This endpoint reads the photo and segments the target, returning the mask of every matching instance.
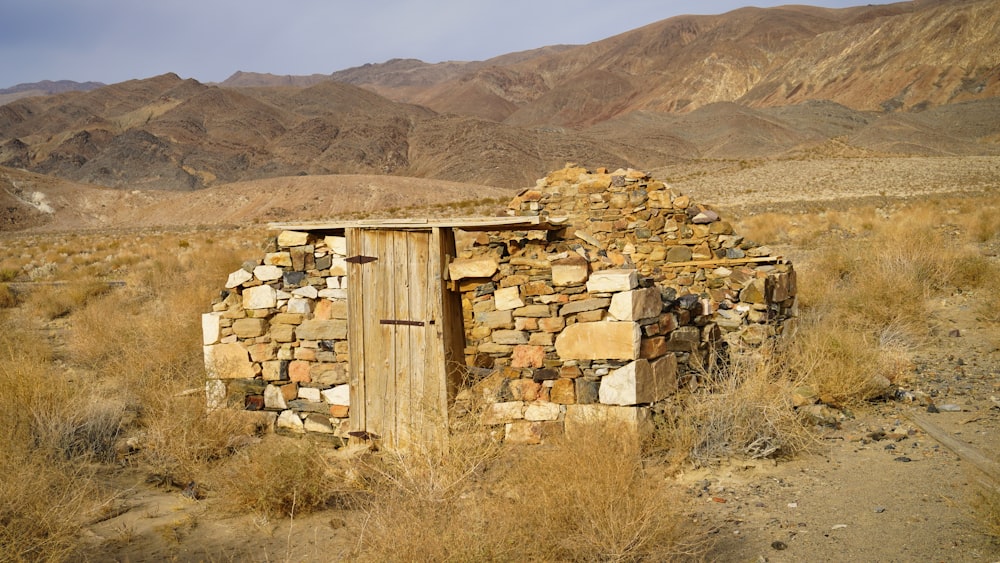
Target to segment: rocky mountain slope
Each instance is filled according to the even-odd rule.
[[[718,16],[678,16],[585,46],[552,46],[478,62],[429,64],[406,58],[308,78],[238,73],[219,86],[167,74],[98,88],[19,99],[0,106],[0,165],[71,182],[114,188],[187,191],[237,182],[286,177],[358,174],[416,177],[511,189],[533,184],[535,179],[569,161],[592,167],[658,169],[695,160],[864,155],[985,156],[1000,154],[1000,36],[990,31],[1000,26],[993,0],[945,0],[912,2],[834,10],[800,6],[743,9]],[[34,213],[16,198],[4,204],[20,213]]]
[[[989,0],[923,0],[836,10],[804,6],[741,9],[720,15],[674,17],[588,45],[551,51],[542,50],[524,53],[520,60],[430,64],[396,60],[335,73],[333,78],[366,87],[396,100],[421,104],[440,112],[462,113],[524,125],[586,126],[611,116],[642,110],[661,112],[688,111],[716,102],[734,102],[755,107],[783,106],[813,100],[832,100],[857,110],[874,111],[914,109],[1000,95],[1000,46],[993,30],[1000,26],[1000,10]]]

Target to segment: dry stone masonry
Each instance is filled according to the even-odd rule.
[[[222,295],[213,306],[213,311],[202,316],[205,361],[208,378],[206,392],[210,409],[225,406],[272,413],[276,427],[289,431],[345,435],[349,404],[347,345],[346,238],[337,236],[315,237],[309,233],[286,231],[270,242],[271,247],[261,261],[245,263],[242,268],[230,274]]]
[[[595,171],[568,165],[521,192],[510,204],[509,214],[539,217],[546,229],[469,233],[469,242],[447,266],[449,290],[461,292],[465,335],[465,359],[474,387],[459,394],[459,400],[478,392],[490,402],[483,422],[503,429],[507,441],[538,444],[551,434],[568,433],[589,422],[616,422],[639,429],[650,423],[650,408],[684,386],[694,386],[710,362],[725,357],[727,349],[756,346],[780,334],[795,312],[796,279],[792,264],[740,236],[712,209],[637,170]],[[285,230],[264,258],[231,274],[222,297],[203,318],[209,403],[274,413],[276,427],[290,432],[316,432],[345,436],[349,409],[347,346],[346,241],[343,237]]]
[[[570,431],[573,424],[590,420],[614,420],[634,427],[649,422],[649,406],[666,398],[681,385],[694,385],[714,355],[733,347],[755,346],[781,333],[787,320],[795,315],[795,273],[790,263],[771,255],[770,249],[745,240],[715,211],[636,170],[595,171],[569,166],[540,180],[534,188],[523,190],[510,204],[511,214],[537,216],[568,225],[562,230],[489,233],[476,238],[473,246],[450,265],[451,276],[462,292],[467,334],[467,363],[471,369],[489,370],[498,381],[490,387],[495,404],[487,422],[504,424],[508,439],[536,443],[552,432]]]

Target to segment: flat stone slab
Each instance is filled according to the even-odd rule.
[[[566,360],[577,359],[616,359],[631,360],[639,357],[641,337],[641,331],[639,323],[598,321],[598,322],[577,323],[567,326],[557,337],[555,343],[556,351],[560,359]]]
[[[229,274],[225,287],[228,289],[232,289],[241,285],[253,279],[253,274],[243,269],[239,269]]]
[[[658,287],[638,289],[616,293],[612,297],[608,315],[618,320],[625,321],[635,321],[658,317],[662,309],[662,301]]]
[[[608,293],[631,290],[638,286],[638,275],[636,270],[628,269],[630,270],[610,269],[612,270],[603,270],[590,274],[589,278],[586,284],[587,291],[591,293]]]
[[[206,370],[209,379],[253,379],[254,373],[247,349],[237,343],[226,343],[224,344],[216,344],[203,347]]]
[[[249,288],[243,290],[243,305],[244,309],[264,309],[275,308],[277,301],[277,292],[272,286],[265,285]]]
[[[482,256],[471,258],[459,258],[452,261],[448,266],[451,279],[456,281],[467,278],[489,278],[496,272],[499,266],[497,259],[493,256]]]
[[[203,345],[210,345],[218,343],[221,338],[221,324],[222,312],[202,313],[202,323]]]
[[[283,231],[278,235],[277,240],[278,246],[283,247],[293,247],[306,245],[308,242],[309,233],[300,231]]]
[[[601,379],[599,391],[599,401],[604,404],[628,406],[653,403],[665,398],[676,389],[676,356],[670,354],[654,362],[641,359],[615,370]]]
[[[347,321],[338,319],[322,320],[313,319],[304,322],[296,328],[295,332],[296,336],[299,340],[342,340],[347,338]]]

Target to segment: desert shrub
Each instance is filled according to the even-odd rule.
[[[15,307],[20,304],[20,300],[14,290],[13,291],[7,283],[0,283],[0,309],[11,308]]]
[[[996,238],[1000,235],[1000,213],[998,213],[995,203],[989,202],[975,214],[975,220],[970,229],[974,241],[979,242],[985,242],[990,241]]]
[[[81,309],[92,300],[111,291],[111,285],[98,281],[84,281],[86,282],[72,283],[48,287],[41,287],[32,291],[29,298],[32,308],[45,319],[50,320],[66,316],[73,312]]]
[[[157,235],[141,235],[129,244],[129,260],[106,260],[77,269],[70,283],[33,286],[25,307],[18,310],[0,309],[0,447],[4,452],[0,464],[0,559],[27,560],[81,559],[75,551],[81,524],[97,515],[110,492],[98,488],[94,472],[125,460],[120,455],[128,450],[128,459],[168,482],[207,481],[206,474],[253,440],[254,424],[242,411],[221,411],[206,417],[203,392],[204,374],[200,349],[200,316],[222,278],[239,264],[239,253],[229,250],[243,240],[238,235],[206,248],[193,242],[179,251],[178,244],[157,244]],[[71,266],[81,248],[99,247],[102,235],[95,241],[77,239],[59,259]],[[110,287],[94,277],[106,274],[114,261],[125,287]],[[59,348],[60,366],[53,364],[52,341],[47,336],[66,339],[66,349]],[[54,332],[40,332],[38,328],[57,318],[65,318]],[[36,246],[37,241],[25,240],[23,246]]]
[[[912,347],[906,334],[893,332],[892,327],[884,327],[881,333],[862,331],[829,317],[805,319],[795,340],[789,346],[787,368],[792,377],[809,385],[816,391],[822,402],[837,406],[854,406],[861,402],[884,396],[890,385],[902,383],[910,368],[909,353]]]
[[[206,413],[204,406],[204,395],[199,393],[185,396],[166,395],[156,402],[146,402],[146,414],[141,421],[142,432],[139,446],[138,458],[157,481],[165,485],[184,486],[192,481],[201,482],[209,481],[211,472],[223,461],[254,442],[261,432],[253,413],[231,409],[221,409]]]
[[[510,517],[514,519],[521,537],[534,537],[541,540],[531,545],[540,560],[611,561],[667,561],[699,554],[707,547],[703,533],[688,522],[676,508],[678,504],[670,481],[648,464],[639,441],[621,438],[630,434],[625,429],[596,425],[573,433],[571,438],[549,449],[539,448],[518,452],[505,489],[516,493],[510,502],[517,508]]]
[[[995,538],[1000,538],[1000,491],[994,483],[986,478],[978,475],[973,477],[972,499],[970,505],[973,511],[973,515],[983,532]]]
[[[0,318],[0,413],[0,529],[1,560],[65,560],[76,554],[80,527],[85,518],[100,508],[103,494],[96,485],[92,459],[103,460],[116,428],[116,414],[90,405],[88,392],[67,382],[51,364],[51,352],[23,318],[5,315]]]
[[[349,492],[344,475],[334,472],[334,466],[324,459],[321,445],[309,440],[299,440],[272,435],[260,443],[242,450],[220,467],[211,483],[225,505],[237,512],[249,511],[271,517],[284,517],[307,513],[327,507],[341,495]]]
[[[980,317],[989,322],[1000,323],[1000,274],[984,285],[979,294],[976,310]]]
[[[463,407],[469,409],[453,422],[453,435],[446,445],[414,443],[405,450],[383,451],[357,458],[352,472],[364,494],[357,505],[368,514],[357,545],[358,557],[363,560],[483,560],[512,559],[516,543],[504,527],[506,520],[498,504],[481,496],[490,480],[487,474],[497,466],[502,450],[500,444],[476,422],[483,403],[476,398]]]
[[[572,440],[559,440],[540,447],[498,449],[489,437],[460,436],[448,449],[420,448],[403,453],[381,452],[363,462],[357,473],[363,476],[367,494],[363,509],[368,514],[358,540],[358,559],[398,561],[477,560],[561,560],[606,561],[670,560],[685,554],[699,553],[704,547],[702,535],[688,527],[685,519],[670,507],[677,506],[668,480],[646,467],[639,441],[624,439],[615,428],[594,428],[574,433]]]
[[[81,392],[53,400],[51,385],[46,393],[48,398],[36,402],[31,408],[31,431],[33,442],[40,448],[45,448],[67,459],[82,456],[101,462],[113,462],[117,457],[116,445],[122,433],[127,414],[125,405],[91,396],[89,392]]]
[[[811,431],[798,417],[792,399],[792,390],[802,382],[789,367],[791,353],[788,347],[779,342],[756,348],[730,349],[725,360],[712,362],[712,368],[703,378],[703,384],[698,390],[680,395],[665,405],[664,411],[657,419],[657,427],[652,444],[654,449],[665,452],[674,463],[691,462],[702,464],[726,458],[787,458],[810,447],[815,442]]]
[[[84,521],[97,515],[104,501],[93,472],[82,466],[56,460],[39,453],[20,448],[6,448],[0,459],[0,561],[59,561],[80,559],[80,533]]]

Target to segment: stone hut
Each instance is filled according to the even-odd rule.
[[[594,171],[568,165],[519,193],[509,205],[508,216],[437,221],[421,219],[273,225],[280,232],[265,255],[231,274],[221,295],[203,319],[208,404],[260,411],[281,431],[375,438],[394,448],[415,440],[443,440],[454,401],[474,389],[489,402],[483,422],[498,427],[511,442],[535,443],[584,423],[610,421],[639,428],[649,423],[651,407],[685,385],[695,385],[708,365],[732,346],[756,346],[781,333],[795,313],[795,273],[790,263],[739,236],[716,212],[637,170]]]

